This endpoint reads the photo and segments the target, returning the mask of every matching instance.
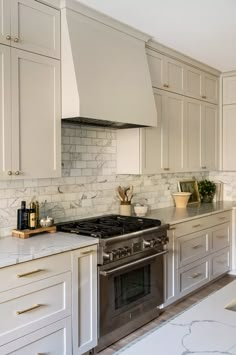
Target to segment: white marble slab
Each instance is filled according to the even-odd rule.
[[[236,280],[225,286],[225,287],[209,296],[205,299],[158,328],[148,333],[119,351],[115,354],[130,355],[157,354],[164,355],[186,355],[191,354],[198,355],[221,354],[236,355],[236,312],[226,309],[224,307],[236,299]]]
[[[71,234],[60,232],[56,232],[58,233],[46,234],[47,233],[37,235],[27,239],[22,239],[14,237],[10,237],[0,238],[0,268],[11,265],[47,256],[84,247],[94,244],[98,244],[98,239],[90,237],[84,236],[79,236],[75,234]]]
[[[232,202],[222,201],[223,202],[211,203],[193,204],[188,206],[187,208],[180,208],[170,207],[152,210],[148,213],[146,217],[149,218],[160,219],[164,223],[172,224],[184,222],[188,220],[210,215],[221,212],[229,210],[229,211],[236,207],[236,203]]]

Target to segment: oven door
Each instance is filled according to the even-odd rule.
[[[100,293],[100,336],[106,334],[139,316],[149,311],[154,310],[164,302],[164,257],[168,251],[163,251],[140,258],[118,266],[111,269],[103,270],[101,266],[99,273]]]

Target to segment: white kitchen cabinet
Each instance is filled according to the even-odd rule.
[[[73,355],[82,354],[88,351],[97,345],[97,246],[93,246],[82,248],[72,253],[72,324],[73,346]]]
[[[0,43],[6,44],[16,48],[51,57],[59,59],[60,57],[60,11],[57,10],[33,0],[0,0],[1,9],[0,18]]]
[[[61,169],[60,164],[61,117],[60,110],[60,64],[57,60],[34,54],[29,52],[7,47],[1,45],[1,66],[7,69],[0,77],[3,88],[0,104],[1,110],[0,116],[2,131],[0,131],[2,139],[1,141],[0,178],[34,178],[53,177],[60,176]],[[9,59],[8,63],[4,62],[4,58]],[[9,90],[9,81],[11,84],[11,90]],[[6,106],[2,104],[4,99]]]
[[[234,75],[227,77],[223,77],[222,82],[223,100],[223,104],[225,105],[236,104],[236,76]]]
[[[201,160],[200,165],[201,169],[214,170],[218,169],[218,108],[216,105],[207,103],[202,104],[201,125],[201,145],[200,149],[201,153]]]
[[[223,161],[222,167],[224,171],[235,171],[236,169],[236,162],[235,155],[236,147],[235,142],[236,120],[236,104],[231,104],[233,105],[224,105],[223,108],[223,115],[222,119],[223,121],[222,125],[223,133],[223,141],[222,148],[223,146],[222,163]]]
[[[171,253],[168,258],[173,273],[168,273],[168,284],[167,295],[170,295],[165,306],[195,290],[217,277],[229,271],[231,267],[231,211],[226,211],[217,213],[213,215],[198,218],[175,224],[171,224],[168,234],[169,236]]]
[[[204,100],[205,101],[210,102],[216,104],[218,104],[218,92],[219,88],[218,83],[218,77],[215,76],[208,73],[204,73],[202,83],[202,93],[203,93],[202,97]]]
[[[166,90],[177,93],[182,94],[184,93],[185,73],[184,64],[177,60],[173,59],[155,51],[147,50],[147,56],[151,75],[152,85],[154,88],[158,88]]]

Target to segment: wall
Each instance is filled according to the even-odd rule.
[[[46,215],[54,216],[55,222],[109,213],[119,213],[119,203],[116,193],[116,189],[119,185],[124,186],[134,185],[134,192],[133,203],[137,202],[146,203],[152,209],[173,205],[171,193],[177,191],[177,184],[178,180],[195,177],[200,180],[204,175],[200,173],[162,174],[156,175],[116,175],[116,130],[63,124],[62,129],[62,178],[8,181],[0,181],[0,237],[10,234],[12,229],[16,227],[16,212],[22,200],[26,200],[27,204],[32,200],[39,200],[41,216]]]
[[[223,199],[227,201],[236,201],[236,172],[227,172],[213,171],[209,173],[209,179],[216,181],[218,181],[223,183]]]

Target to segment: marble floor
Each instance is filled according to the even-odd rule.
[[[183,300],[176,304],[168,306],[164,313],[154,320],[135,331],[119,341],[113,344],[109,347],[98,354],[100,355],[111,355],[132,341],[141,336],[147,332],[155,328],[159,325],[198,302],[207,296],[211,293],[216,291],[223,287],[232,281],[236,279],[236,277],[231,275],[226,275],[207,286],[192,294]]]

